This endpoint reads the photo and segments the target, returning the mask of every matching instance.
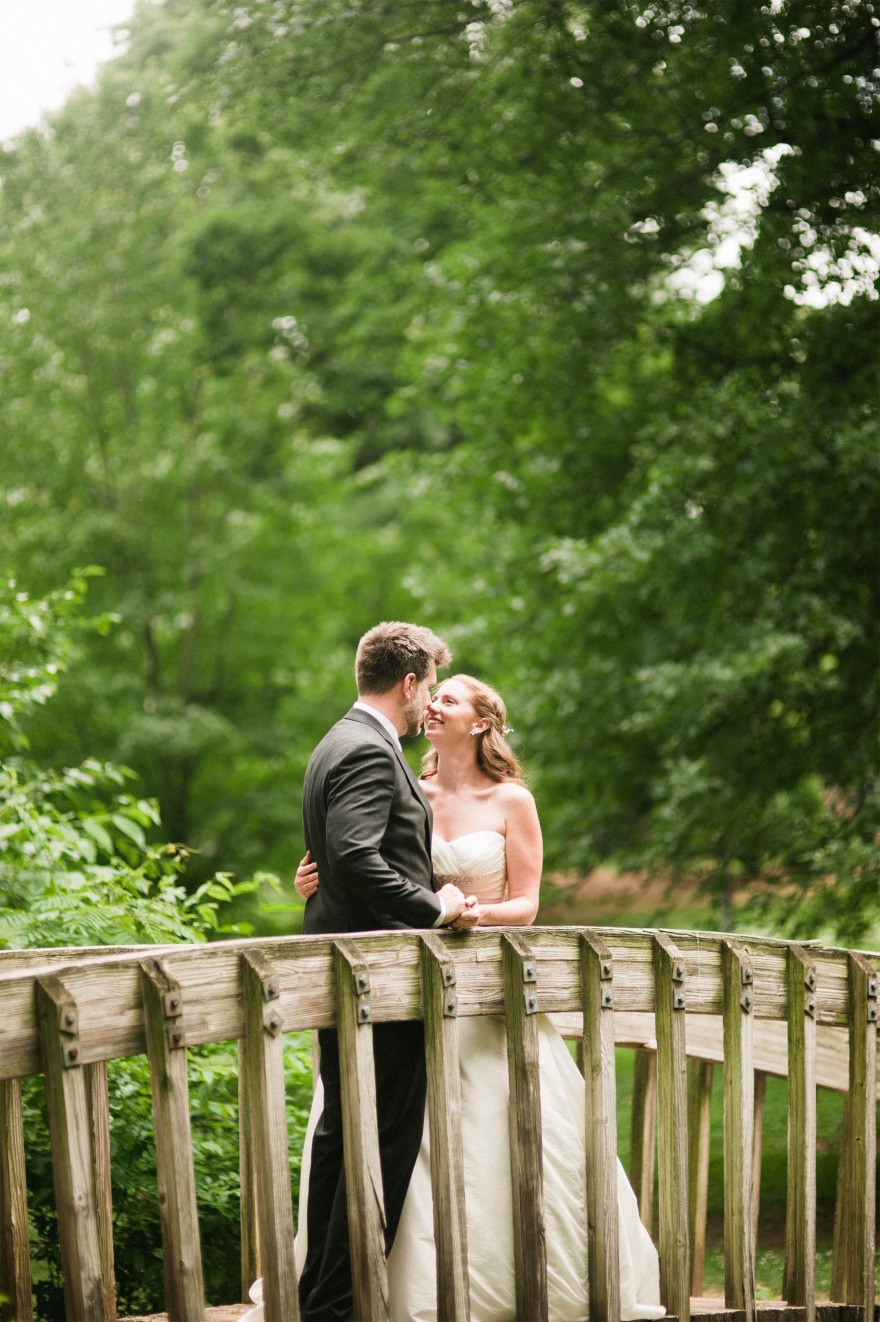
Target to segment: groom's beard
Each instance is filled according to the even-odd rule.
[[[424,717],[424,713],[420,699],[417,695],[411,699],[404,710],[404,718],[406,725],[403,736],[410,737],[417,737],[421,732]]]

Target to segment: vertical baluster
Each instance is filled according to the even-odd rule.
[[[753,1146],[752,1169],[753,1211],[753,1227],[754,1241],[757,1246],[760,1198],[764,1106],[765,1102],[767,1073],[756,1069],[754,1077]]]
[[[469,1322],[470,1317],[460,1082],[455,961],[438,936],[425,933],[420,942],[422,990],[428,1083],[427,1104],[429,1119],[435,1243],[437,1260],[438,1322]]]
[[[877,1137],[876,1102],[878,995],[878,974],[865,957],[855,953],[849,953],[849,1087],[846,1099],[846,1118],[844,1148],[841,1158],[843,1177],[838,1186],[838,1217],[842,1218],[843,1231],[835,1245],[837,1256],[835,1275],[842,1287],[838,1297],[865,1310],[864,1317],[870,1318],[875,1298],[876,1178]]]
[[[677,1316],[681,1322],[690,1322],[690,1271],[689,1260],[687,1120],[685,1026],[685,967],[681,955],[667,936],[659,932],[654,938],[655,1012],[657,1039],[658,1086],[659,1243],[662,1299],[669,1313]]]
[[[244,1037],[238,1043],[239,1164],[241,1199],[240,1205],[241,1259],[241,1298],[248,1300],[250,1287],[262,1274],[257,1212],[257,1179],[254,1156],[257,1142],[254,1114],[254,1092],[247,1082],[248,1066]],[[245,1018],[245,1031],[247,1034],[247,1006],[243,971],[242,973],[243,999]]]
[[[109,1104],[106,1062],[102,1061],[83,1066],[91,1126],[92,1153],[95,1176],[96,1206],[101,1250],[104,1312],[102,1322],[116,1322],[116,1311],[110,1146]]]
[[[250,1146],[249,1172],[254,1183],[266,1322],[299,1322],[299,1305],[294,1259],[294,1230],[290,1182],[288,1138],[285,1099],[283,1022],[278,1003],[280,985],[270,962],[259,952],[246,952],[241,958],[241,974],[245,1029],[242,1051],[244,1104],[248,1142]]]
[[[48,1110],[67,1322],[92,1322],[105,1316],[105,1304],[114,1284],[105,1279],[107,1252],[101,1241],[101,1220],[92,1139],[92,1117],[87,1081],[82,1066],[76,1001],[58,977],[48,976],[36,982],[36,999]]]
[[[19,1080],[0,1081],[0,1322],[32,1322],[33,1312],[29,1245],[25,1158],[21,1085]]]
[[[725,1298],[727,1306],[743,1311],[743,1322],[752,1322],[755,1314],[755,1273],[752,1198],[754,1100],[752,963],[747,950],[731,941],[723,941],[721,946],[723,986],[724,1123],[724,1228]]]
[[[692,1059],[688,1071],[688,1106],[689,1238],[691,1257],[691,1294],[699,1297],[703,1292],[706,1234],[710,1141],[711,1092],[714,1069],[712,1062]]]
[[[502,945],[510,1100],[509,1110],[517,1315],[520,1322],[547,1322],[548,1306],[543,1184],[538,1032],[536,1015],[538,1010],[536,963],[527,945],[518,933],[504,932]]]
[[[356,1322],[387,1322],[389,1314],[384,1238],[385,1219],[379,1151],[369,972],[363,955],[354,942],[340,937],[333,942],[333,953],[341,1081],[345,1174],[346,1178],[355,1316]]]
[[[788,1073],[789,1091],[786,1236],[786,1255],[783,1290],[788,1304],[804,1307],[806,1322],[815,1322],[816,1297],[815,1282],[816,1182],[816,1029],[817,1007],[815,966],[803,948],[793,945],[788,948]]]
[[[635,1049],[631,1126],[631,1181],[637,1197],[641,1221],[650,1233],[653,1227],[653,1204],[656,1158],[657,1058],[655,1049]]]
[[[163,1245],[163,1263],[166,1306],[171,1322],[204,1322],[204,1293],[189,1109],[186,1038],[181,987],[156,958],[142,961],[140,975],[145,1031],[150,1069],[156,1152],[157,1177]]]
[[[612,957],[607,947],[597,939],[583,933],[580,938],[580,957],[585,1095],[585,1141],[588,1242],[589,1314],[593,1322],[617,1322],[620,1316],[619,1241],[617,1179],[617,1139]]]

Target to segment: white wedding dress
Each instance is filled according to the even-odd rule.
[[[466,1016],[458,1019],[471,1322],[516,1322],[508,1114],[509,1084],[504,1020],[496,1016]],[[545,1016],[538,1016],[549,1315],[551,1322],[584,1322],[588,1315],[584,1134],[584,1081],[563,1039]],[[428,1120],[426,1115],[421,1147],[388,1263],[391,1322],[436,1322],[436,1263],[431,1192]],[[640,1220],[635,1195],[618,1161],[618,1189],[621,1319],[661,1319],[658,1257],[651,1239]],[[433,836],[433,863],[439,882],[452,881],[484,903],[497,903],[506,898],[505,838],[485,829],[449,841]],[[301,1273],[306,1257],[306,1208],[312,1133],[324,1107],[320,1081],[313,1101],[303,1153],[298,1231],[295,1245],[297,1272]],[[241,1322],[263,1322],[261,1305],[247,1314]],[[260,1299],[259,1282],[251,1297]]]

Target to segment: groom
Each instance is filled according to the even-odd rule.
[[[430,630],[411,624],[386,621],[361,638],[356,657],[357,702],[316,747],[308,765],[302,794],[306,845],[317,865],[321,884],[307,902],[302,932],[314,934],[471,924],[477,918],[456,886],[448,884],[434,893],[431,859],[431,809],[401,750],[400,737],[419,735],[438,666],[450,664],[449,648]],[[299,1287],[303,1322],[351,1322],[353,1310],[342,1136],[340,1072],[336,1030],[319,1031],[325,1108],[314,1133],[307,1210],[308,1252]],[[423,1027],[421,1021],[377,1024],[373,1031],[380,1155],[386,1220],[386,1254],[391,1248],[421,1141],[426,1088]]]

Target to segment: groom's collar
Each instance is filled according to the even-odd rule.
[[[373,718],[386,730],[393,740],[397,748],[401,749],[400,739],[397,731],[391,721],[381,711],[359,700],[353,703],[353,710],[357,710],[365,712]]]

